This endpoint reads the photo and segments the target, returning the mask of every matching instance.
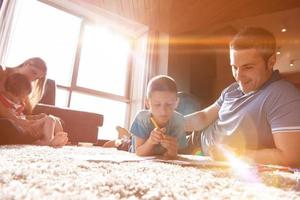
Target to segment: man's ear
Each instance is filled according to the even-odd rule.
[[[274,66],[276,62],[276,54],[274,53],[268,60],[268,64],[267,62],[268,66],[268,69],[273,69]]]
[[[150,106],[148,98],[147,100],[146,98],[145,103],[146,109],[150,109]]]

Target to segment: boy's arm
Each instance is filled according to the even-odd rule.
[[[140,156],[149,156],[154,155],[154,149],[155,145],[159,144],[162,138],[162,134],[164,134],[157,128],[151,132],[151,133],[148,139],[143,139],[137,136],[135,136],[136,138],[136,154]]]
[[[161,144],[167,151],[164,155],[168,157],[176,157],[178,153],[178,148],[177,139],[178,138],[174,137],[168,135],[165,135],[161,142]]]

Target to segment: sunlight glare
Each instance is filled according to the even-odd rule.
[[[257,174],[257,170],[252,166],[246,162],[237,157],[234,153],[225,148],[221,145],[218,145],[218,148],[221,150],[228,161],[231,167],[234,174],[243,180],[249,182],[254,182],[252,183],[259,182],[260,182],[260,180]]]
[[[90,26],[86,26],[85,29],[80,62],[78,80],[78,85],[81,86],[91,88],[98,90],[124,96],[125,94],[128,69],[128,62],[130,51],[130,45],[129,41],[104,27]]]

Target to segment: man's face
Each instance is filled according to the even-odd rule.
[[[160,127],[164,127],[170,119],[172,116],[174,111],[178,104],[177,97],[176,93],[167,91],[155,91],[153,92],[152,92],[150,97],[146,100],[146,104],[153,116],[155,120],[158,124]]]
[[[275,56],[273,56],[269,59],[268,63],[264,60],[261,54],[255,49],[250,49],[238,50],[230,49],[230,63],[232,67],[232,72],[233,76],[239,85],[242,91],[246,94],[250,92],[258,90],[267,80],[271,77],[273,69],[273,65],[275,64]]]

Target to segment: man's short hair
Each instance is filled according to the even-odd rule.
[[[149,98],[154,91],[167,91],[172,92],[177,95],[177,88],[176,83],[174,79],[168,76],[164,75],[159,75],[154,77],[149,81],[147,89],[147,98]]]
[[[269,31],[265,29],[258,27],[247,27],[242,30],[231,40],[230,45],[230,49],[238,50],[249,49],[253,48],[258,50],[262,55],[265,61],[267,62],[270,57],[275,53],[276,49],[276,40],[274,34]]]
[[[32,89],[31,84],[27,77],[25,75],[18,73],[14,73],[10,75],[9,75],[5,81],[4,86],[6,91],[11,93],[15,96],[18,97],[22,94],[26,94],[25,93],[29,95]]]

